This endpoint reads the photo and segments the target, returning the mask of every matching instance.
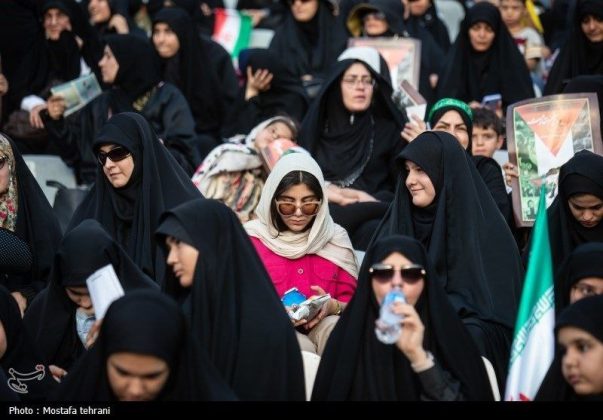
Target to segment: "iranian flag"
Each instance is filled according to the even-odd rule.
[[[532,237],[529,261],[521,298],[511,351],[510,366],[505,393],[505,401],[529,401],[533,399],[554,357],[554,330],[555,315],[552,261],[549,240],[544,183],[541,188],[539,205]]]
[[[247,48],[249,41],[252,28],[252,22],[250,17],[241,13],[234,9],[215,8],[214,10],[215,20],[214,29],[212,37],[215,41],[221,44],[230,54],[233,59],[238,57],[239,52],[243,49]]]

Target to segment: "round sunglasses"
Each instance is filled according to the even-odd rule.
[[[391,281],[396,271],[399,272],[404,282],[408,284],[414,284],[423,279],[426,274],[424,267],[417,264],[412,264],[404,266],[398,269],[391,265],[378,263],[369,268],[369,273],[371,273],[373,279],[380,283],[387,283]]]
[[[97,152],[97,159],[101,166],[104,166],[108,158],[113,162],[117,162],[123,160],[132,154],[128,149],[120,146],[112,149],[110,151],[106,152],[101,151]]]
[[[277,212],[282,216],[286,217],[294,215],[298,208],[304,216],[313,216],[317,214],[320,208],[321,201],[316,201],[304,202],[299,205],[293,202],[275,200]]]

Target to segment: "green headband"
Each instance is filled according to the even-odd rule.
[[[444,98],[435,103],[430,112],[427,121],[431,121],[434,114],[440,109],[449,107],[453,108],[457,108],[459,110],[464,112],[469,118],[472,122],[473,114],[471,109],[465,102],[452,98]]]

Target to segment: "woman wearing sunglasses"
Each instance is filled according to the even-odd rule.
[[[502,389],[509,360],[509,352],[521,288],[520,284],[523,274],[519,251],[509,228],[471,159],[453,135],[445,132],[432,131],[422,133],[405,148],[397,158],[401,169],[401,177],[393,202],[375,234],[375,238],[393,234],[402,234],[414,237],[425,246],[434,264],[454,307],[474,339],[482,355],[492,362]]]
[[[415,401],[422,400],[493,400],[483,362],[469,334],[456,314],[420,242],[407,236],[394,235],[381,238],[368,249],[361,268],[356,292],[331,335],[319,367],[312,396],[313,400]],[[407,303],[394,303],[392,309],[395,313],[403,315],[401,336],[396,343],[389,345],[381,343],[375,335],[375,323],[379,315],[379,307],[385,295],[395,287],[400,287],[406,296]]]
[[[352,246],[346,231],[332,220],[326,200],[326,189],[321,171],[316,162],[306,153],[291,153],[281,158],[267,179],[256,212],[257,218],[244,225],[273,282],[279,297],[294,286],[306,297],[328,294],[332,296],[313,319],[294,321],[301,349],[321,355],[331,331],[347,303],[351,298],[356,287],[357,263]]]
[[[171,270],[166,275],[162,289],[181,304],[189,321],[191,331],[207,351],[212,362],[241,400],[258,401],[291,401],[304,399],[303,365],[297,342],[288,317],[283,310],[265,269],[235,213],[222,203],[208,198],[189,201],[170,210],[163,215],[156,233],[157,239],[164,245],[163,251]]]
[[[167,209],[194,198],[201,196],[186,174],[158,138],[150,125],[144,117],[135,113],[122,113],[114,116],[102,127],[92,146],[97,159],[97,171],[96,182],[74,214],[69,226],[69,230],[88,218],[96,219],[126,251],[138,266],[148,275],[155,280],[162,279],[165,268],[165,261],[156,255],[157,251],[154,235],[161,214]]]
[[[33,260],[31,270],[23,274],[0,274],[0,284],[5,286],[17,301],[22,314],[37,293],[44,288],[47,282],[54,256],[54,252],[61,239],[61,230],[49,203],[12,140],[0,133],[0,228],[8,230],[12,232],[29,245]]]

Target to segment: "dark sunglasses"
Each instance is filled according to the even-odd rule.
[[[408,284],[412,284],[416,283],[424,277],[426,273],[424,269],[421,265],[413,264],[402,267],[399,270],[390,265],[378,263],[369,268],[369,272],[372,276],[372,278],[380,283],[387,283],[391,281],[396,271],[399,271],[404,282]]]
[[[4,157],[0,157],[0,170],[4,168],[6,162],[8,162],[8,157],[6,156],[2,156]]]
[[[101,151],[97,152],[97,159],[101,166],[105,165],[107,158],[109,158],[113,162],[117,162],[123,160],[132,154],[127,148],[121,147],[117,147],[107,152]]]
[[[298,206],[296,203],[275,200],[277,211],[281,216],[292,216],[297,210],[299,208],[304,216],[313,216],[317,214],[320,208],[321,201],[317,201],[305,202]]]
[[[374,11],[366,13],[362,17],[362,22],[366,22],[369,18],[370,17],[374,19],[383,21],[386,20],[386,16],[383,12],[379,11]]]

